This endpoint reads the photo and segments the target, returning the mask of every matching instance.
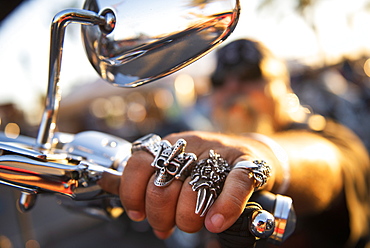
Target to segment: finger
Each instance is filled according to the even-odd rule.
[[[147,219],[149,223],[153,229],[159,232],[166,233],[170,232],[175,226],[175,219],[178,197],[180,193],[182,185],[182,181],[178,180],[174,180],[168,186],[164,187],[159,187],[154,184],[154,179],[155,175],[153,175],[147,187],[146,198],[145,200],[146,204],[146,211]]]
[[[109,193],[117,195],[119,194],[119,190],[121,177],[107,172],[103,172],[102,177],[98,182],[98,185],[105,191]]]
[[[193,191],[189,183],[190,179],[188,177],[182,186],[181,193],[179,197],[178,202],[176,213],[176,224],[179,229],[185,232],[192,233],[197,232],[203,227],[204,217],[200,217],[200,215],[195,213],[195,210],[197,202],[197,192]]]
[[[252,194],[254,190],[254,180],[249,176],[249,172],[245,170],[236,169],[231,171],[227,177],[222,191],[218,198],[208,212],[206,216],[205,223],[206,228],[211,232],[218,233],[223,231],[230,227],[238,218],[243,211],[248,200]]]
[[[150,179],[154,172],[154,168],[151,167],[151,163],[153,160],[153,156],[152,156],[146,152],[138,151],[133,154],[129,160],[122,174],[119,190],[121,202],[130,218],[135,221],[142,221],[145,217],[145,202],[146,188]]]

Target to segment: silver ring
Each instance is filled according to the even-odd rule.
[[[266,184],[268,179],[271,175],[271,167],[263,160],[254,160],[253,162],[249,161],[241,161],[235,164],[235,166],[231,169],[245,169],[252,173],[255,180],[255,190],[259,189],[261,187]]]
[[[193,164],[197,159],[196,155],[192,153],[185,153],[186,142],[184,139],[180,139],[172,146],[170,142],[166,140],[162,140],[159,144],[159,148],[153,161],[151,165],[152,167],[156,168],[156,171],[154,183],[156,186],[161,187],[168,186],[174,179],[183,180],[190,174],[190,169]]]
[[[131,152],[133,153],[137,151],[144,151],[148,152],[154,156],[154,158],[157,154],[159,149],[159,145],[161,141],[161,137],[159,135],[153,134],[149,134],[145,136],[141,138],[140,138],[132,143]]]
[[[195,211],[196,214],[200,214],[201,217],[205,215],[209,208],[210,208],[221,192],[225,181],[228,174],[230,170],[228,164],[220,155],[216,153],[211,149],[209,152],[209,158],[201,160],[196,164],[192,171],[191,177],[191,181],[189,183],[192,187],[193,191],[197,191],[197,199]]]

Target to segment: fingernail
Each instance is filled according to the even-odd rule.
[[[127,213],[130,219],[134,221],[142,221],[144,219],[144,215],[140,212],[138,211],[131,210],[127,211]]]
[[[221,214],[216,214],[212,216],[211,219],[211,223],[212,223],[214,227],[219,228],[219,229],[222,228],[222,227],[224,223],[224,216]]]

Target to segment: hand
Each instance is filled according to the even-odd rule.
[[[222,192],[204,217],[194,213],[197,199],[197,192],[194,192],[189,184],[190,176],[183,182],[175,179],[168,187],[158,187],[153,184],[155,170],[151,165],[154,158],[149,153],[142,151],[133,153],[127,164],[120,181],[115,180],[111,181],[107,177],[103,177],[100,183],[105,190],[119,195],[123,205],[129,217],[135,221],[140,221],[146,218],[159,238],[167,238],[175,226],[186,232],[197,232],[205,225],[208,230],[216,233],[224,231],[234,223],[242,212],[254,189],[254,181],[250,177],[247,170],[232,170],[227,177]],[[217,153],[231,165],[242,160],[253,160],[258,158],[253,150],[253,145],[260,146],[256,141],[245,138],[232,137],[219,134],[200,132],[186,132],[171,135],[163,138],[173,144],[181,137],[187,141],[185,152],[190,152],[195,154],[199,160],[207,158],[211,149]]]

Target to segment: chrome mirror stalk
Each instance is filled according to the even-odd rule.
[[[76,23],[84,25],[98,25],[108,33],[114,29],[115,18],[113,12],[104,12],[108,15],[100,15],[92,11],[77,9],[69,9],[60,12],[55,16],[52,22],[51,29],[50,54],[49,57],[49,69],[48,86],[45,105],[45,109],[42,118],[37,138],[37,145],[42,149],[50,149],[52,145],[52,140],[56,125],[56,118],[61,98],[61,94],[59,86],[60,75],[62,59],[63,46],[66,27],[72,23]]]

